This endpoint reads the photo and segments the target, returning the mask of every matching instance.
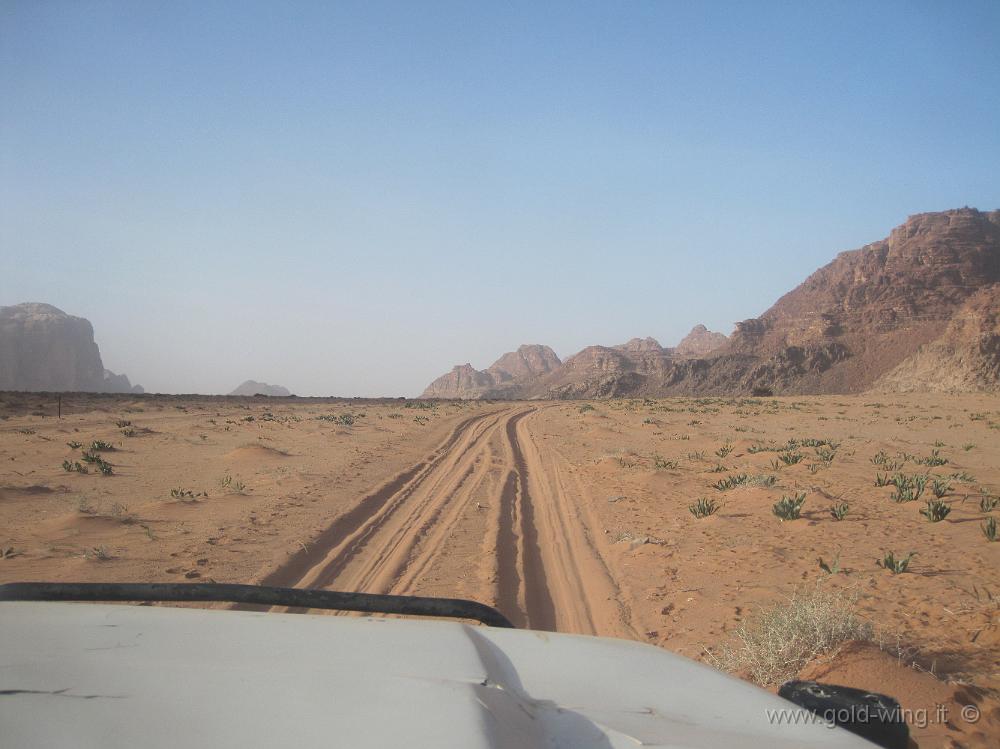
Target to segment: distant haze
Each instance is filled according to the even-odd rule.
[[[564,358],[593,343],[611,345],[647,335],[673,346],[698,322],[728,335],[736,321],[757,315],[838,252],[878,240],[912,214],[971,205],[987,210],[1000,207],[1000,44],[1000,3],[801,5],[641,3],[574,4],[330,3],[42,3],[13,0],[0,7],[0,305],[43,301],[91,321],[105,366],[152,391],[227,393],[248,379],[279,384],[300,395],[414,395],[456,363],[482,368],[523,343],[546,343]]]

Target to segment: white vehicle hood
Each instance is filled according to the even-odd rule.
[[[458,747],[591,749],[636,746],[713,749],[739,747],[848,749],[874,746],[849,732],[805,721],[794,725],[775,717],[776,711],[797,712],[796,706],[758,688],[661,649],[623,640],[482,627],[452,622],[94,604],[0,602],[0,743],[4,747],[213,747]]]

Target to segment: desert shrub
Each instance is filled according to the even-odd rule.
[[[992,496],[988,494],[983,494],[980,499],[980,505],[979,503],[980,510],[984,513],[992,512],[1000,503],[1000,498]]]
[[[689,511],[697,518],[702,518],[707,517],[715,513],[720,508],[716,501],[701,497],[694,503],[688,507]]]
[[[927,500],[925,509],[919,511],[930,522],[938,522],[947,517],[951,510],[949,505],[939,499]]]
[[[132,426],[132,422],[129,420],[116,420],[116,425],[119,429],[123,429]]]
[[[793,497],[783,495],[772,507],[772,513],[782,521],[798,519],[807,494],[803,492]]]
[[[779,454],[778,458],[786,465],[793,465],[798,463],[804,459],[804,455],[797,452],[787,452]]]
[[[86,553],[87,558],[95,559],[99,561],[105,561],[111,559],[112,555],[106,546],[102,545],[94,547]]]
[[[727,443],[715,451],[715,453],[718,457],[723,459],[729,455],[733,450],[733,445]]]
[[[946,479],[934,478],[931,483],[931,491],[935,498],[940,499],[947,495],[951,488],[950,483]]]
[[[892,551],[888,551],[884,555],[882,560],[877,560],[877,565],[895,574],[900,574],[906,572],[911,559],[918,553],[912,550],[904,557],[897,558]]]
[[[855,600],[838,593],[824,591],[818,587],[808,592],[797,592],[786,602],[765,610],[736,628],[733,643],[723,645],[716,651],[706,651],[710,662],[717,668],[748,677],[759,685],[768,686],[779,684],[791,678],[813,659],[828,652],[847,641],[873,639],[872,627],[859,618],[855,611]]]
[[[989,516],[981,526],[981,530],[988,541],[993,542],[998,539],[998,532],[997,521],[993,516]]]
[[[91,442],[90,450],[91,452],[114,451],[115,447],[110,443],[103,441],[99,440],[95,440]]]
[[[757,475],[741,474],[735,474],[719,481],[712,487],[719,491],[724,491],[742,486],[757,486],[766,487],[773,486],[776,482],[776,477],[772,475],[762,474]]]
[[[77,441],[71,441],[66,443],[69,448],[76,450],[74,449],[79,449],[82,447],[82,443],[81,443]]]
[[[878,465],[883,465],[889,462],[889,456],[884,450],[880,450],[870,459],[873,464]]]
[[[840,521],[844,520],[849,513],[849,505],[846,501],[830,506],[830,511],[831,515],[835,520]]]
[[[246,487],[245,483],[238,479],[234,479],[231,475],[225,475],[221,481],[222,487],[235,493],[241,494],[245,493]]]
[[[933,467],[939,466],[947,464],[949,460],[941,456],[939,449],[933,449],[931,455],[926,457],[913,459],[915,463]]]
[[[655,468],[661,470],[672,470],[678,468],[678,463],[675,461],[666,459],[659,455],[654,455],[653,458]]]
[[[832,462],[836,453],[834,448],[828,445],[822,445],[815,448],[816,455],[821,460],[827,463]]]
[[[586,404],[581,405],[579,409],[579,413],[585,413],[589,411],[594,411],[596,410],[594,406],[588,403],[584,403]]]

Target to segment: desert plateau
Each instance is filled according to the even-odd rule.
[[[641,640],[729,669],[769,687],[798,671],[862,688],[890,685],[915,718],[910,727],[919,746],[991,746],[1000,734],[997,659],[1000,644],[1000,544],[987,540],[986,525],[1000,494],[1000,401],[989,395],[800,396],[776,398],[688,398],[518,402],[81,395],[57,395],[3,394],[0,439],[1,580],[238,582],[468,598],[494,605],[520,627]],[[791,603],[849,612],[850,637],[823,654],[764,654],[758,641],[741,639],[742,628]],[[803,498],[796,518],[778,518],[775,503]],[[899,574],[885,567],[888,553],[910,562]],[[955,717],[971,704],[982,716],[974,724]],[[950,718],[935,721],[936,705],[946,705]],[[907,481],[926,475],[921,492]],[[949,510],[939,520],[930,507]]]

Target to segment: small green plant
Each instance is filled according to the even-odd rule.
[[[171,497],[183,501],[196,501],[196,495],[192,491],[179,488],[173,488],[170,492]]]
[[[653,458],[655,468],[659,470],[672,470],[678,467],[677,461],[668,460],[659,455],[654,455]]]
[[[688,507],[689,511],[697,518],[702,518],[707,517],[715,513],[719,509],[719,505],[715,500],[707,499],[702,497]]]
[[[980,499],[979,508],[984,513],[988,513],[995,509],[1000,503],[1000,498],[992,496],[988,494],[984,494]]]
[[[235,493],[241,494],[245,493],[246,487],[245,483],[227,474],[221,481],[222,487]]]
[[[803,454],[796,452],[785,452],[778,455],[782,463],[786,465],[793,465],[798,463],[803,460],[805,456]]]
[[[844,520],[849,513],[850,508],[848,502],[841,502],[830,507],[830,513],[833,518],[838,521]]]
[[[976,447],[975,443],[966,443],[962,445],[962,449],[967,452],[975,448]]]
[[[890,461],[889,456],[884,450],[880,450],[870,459],[873,464],[878,465],[884,465]]]
[[[121,430],[124,437],[130,438],[136,436],[136,431],[132,427],[128,427]]]
[[[735,474],[720,480],[711,486],[719,491],[725,491],[742,486],[757,486],[766,487],[773,486],[777,480],[774,475],[761,474],[757,475],[741,474]]]
[[[119,429],[123,429],[132,426],[132,422],[129,420],[116,420],[116,425]]]
[[[925,509],[920,510],[920,514],[924,515],[929,522],[939,522],[948,516],[951,510],[949,505],[939,499],[927,500]]]
[[[888,551],[884,555],[882,560],[877,560],[877,565],[895,574],[900,574],[906,572],[909,564],[912,558],[918,554],[912,550],[906,557],[896,558],[892,551]]]
[[[727,442],[727,443],[715,451],[715,453],[719,458],[723,459],[727,457],[734,449],[732,445]]]
[[[74,449],[74,450],[79,449],[82,447],[82,443],[81,443],[77,441],[71,441],[66,443],[69,448]]]
[[[997,541],[998,537],[998,532],[997,521],[993,516],[989,516],[981,526],[981,529],[984,535],[989,542]]]
[[[934,478],[931,484],[931,491],[935,498],[940,499],[947,495],[951,488],[950,484],[946,479]]]
[[[99,471],[103,476],[109,476],[113,475],[113,465],[106,461],[102,460],[98,460],[96,464]]]
[[[895,502],[900,503],[918,500],[924,492],[928,478],[926,475],[919,475],[907,476],[901,473],[897,473],[890,482],[897,488],[890,496]]]
[[[90,447],[91,452],[114,451],[115,449],[114,445],[105,441],[97,440],[93,440]]]
[[[798,519],[803,505],[806,498],[806,493],[802,492],[797,494],[793,497],[783,495],[772,507],[772,513],[782,521]]]
[[[835,449],[827,445],[818,446],[814,449],[819,459],[826,463],[832,462],[836,453]]]
[[[888,474],[876,473],[875,486],[878,487],[883,487],[887,486],[892,482]]]
[[[915,463],[934,467],[947,464],[949,460],[941,456],[939,449],[934,449],[930,456],[914,459]]]

